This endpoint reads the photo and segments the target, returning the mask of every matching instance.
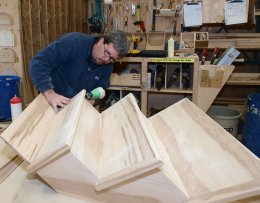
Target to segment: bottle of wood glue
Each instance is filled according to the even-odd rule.
[[[21,99],[15,95],[14,96],[10,101],[11,111],[12,121],[13,121],[21,114],[22,110],[22,108]]]

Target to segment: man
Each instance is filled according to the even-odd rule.
[[[112,72],[113,64],[116,60],[125,56],[128,52],[129,42],[127,37],[123,31],[117,30],[97,37],[75,32],[66,34],[57,40],[53,42],[46,48],[38,53],[32,58],[30,66],[30,75],[33,82],[36,87],[45,97],[48,102],[57,113],[60,106],[63,107],[69,103],[71,98],[83,89],[84,89],[88,92],[98,87],[102,87],[106,90],[109,86],[109,79]]]

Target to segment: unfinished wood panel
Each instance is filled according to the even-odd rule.
[[[16,0],[14,1],[2,0],[0,6],[0,13],[2,13],[2,17],[8,15],[10,16],[10,19],[3,20],[2,24],[0,24],[1,36],[0,42],[1,44],[1,48],[8,48],[6,47],[12,48],[12,49],[17,57],[15,63],[2,63],[0,60],[0,73],[3,74],[13,74],[17,75],[23,79],[24,76],[22,68],[23,66],[22,52],[21,41],[21,27],[20,22],[21,24],[20,13],[20,1]]]
[[[188,100],[184,99],[159,113],[149,119],[157,133],[158,139],[162,142],[162,146],[157,148],[161,153],[166,152],[169,156],[162,156],[164,165],[161,169],[167,171],[173,181],[183,193],[187,194],[191,202],[228,202],[236,199],[236,195],[241,197],[249,195],[252,191],[253,194],[259,193],[260,186],[259,181],[260,176],[259,172],[260,163],[258,158],[252,154],[249,150],[244,147],[233,137],[207,115]],[[173,171],[170,167],[174,167]],[[246,158],[248,156],[251,158]]]
[[[11,160],[17,156],[17,154],[15,150],[14,150],[9,146],[1,139],[0,140],[0,169],[4,166]]]
[[[63,25],[62,18],[62,10],[61,8],[62,0],[56,0],[55,3],[55,17],[56,23],[57,37],[59,37],[62,33],[62,23]]]
[[[223,23],[224,21],[224,2],[225,4],[226,0],[217,0],[219,1],[211,0],[202,0],[202,4],[203,4],[202,8],[203,18],[203,23]],[[247,10],[249,7],[249,0],[247,0]]]
[[[5,12],[0,12],[0,25],[13,25],[14,21],[13,23],[13,17],[9,14]]]
[[[86,199],[79,198],[61,194],[54,191],[51,187],[47,185],[37,176],[32,176],[32,175],[28,177],[28,174],[26,170],[27,165],[24,161],[20,166],[16,168],[13,173],[10,174],[0,186],[0,193],[2,202],[17,202],[36,203],[34,202],[41,203],[51,202],[74,203],[93,203]]]
[[[100,114],[84,99],[85,91],[83,91],[74,98],[72,102],[56,115],[43,97],[39,97],[3,133],[2,137],[22,154],[31,163],[27,170],[36,172],[50,185],[58,192],[81,196],[93,201],[108,202],[147,202],[151,203],[160,202],[187,202],[191,203],[206,202],[229,202],[260,194],[260,162],[258,158],[241,144],[230,134],[188,99],[184,99],[167,108],[149,119],[144,116],[140,111],[133,95],[129,94],[118,102]],[[43,122],[50,127],[49,132],[44,132],[44,136],[39,132],[43,132]],[[34,116],[34,125],[28,129],[28,119]],[[30,136],[25,136],[26,132],[30,132]],[[97,193],[94,188],[101,191]],[[21,133],[16,133],[19,128]],[[89,122],[90,126],[86,126]]]
[[[235,67],[233,66],[220,66],[206,65],[202,65],[204,66],[200,66],[199,74],[200,76],[199,81],[196,83],[198,88],[196,93],[195,94],[194,103],[205,112],[206,112],[226,82],[233,71]],[[203,74],[206,72],[208,74]],[[216,74],[220,73],[220,75]]]
[[[21,0],[21,21],[23,29],[23,41],[22,45],[23,53],[22,58],[24,61],[24,66],[18,66],[23,68],[23,73],[25,78],[24,91],[25,91],[23,100],[26,105],[33,100],[33,98],[37,96],[38,92],[34,87],[30,78],[29,73],[30,61],[36,52],[44,48],[51,42],[55,40],[63,34],[68,32],[75,31],[82,31],[81,25],[84,19],[86,22],[88,13],[85,9],[88,5],[85,0],[76,1],[74,0],[61,0],[57,1],[47,0],[39,0],[35,1],[27,0]],[[74,5],[73,16],[71,14],[71,5]],[[76,18],[78,18],[78,27],[76,27]],[[84,5],[84,8],[79,8],[80,5]],[[85,22],[85,28],[83,32],[87,31]],[[83,12],[85,19],[82,18]],[[81,23],[79,22],[81,19]]]
[[[2,183],[15,169],[22,161],[23,160],[19,157],[17,155],[16,151],[14,150],[9,146],[1,139],[0,140],[0,183]],[[3,131],[0,131],[0,135],[1,133]],[[7,124],[6,127],[8,126]]]
[[[43,160],[47,155],[56,153],[60,149],[64,149],[67,145],[70,146],[72,141],[74,132],[78,119],[80,108],[83,102],[75,102],[75,100],[70,103],[70,108],[63,109],[57,116],[55,120],[50,120],[55,114],[54,110],[50,108],[49,104],[48,104],[43,95],[39,95],[36,100],[37,101],[31,104],[30,108],[34,109],[34,112],[31,112],[26,109],[24,114],[17,118],[17,123],[22,122],[25,118],[28,122],[28,124],[23,126],[23,131],[21,128],[16,129],[9,128],[3,133],[11,133],[8,131],[12,129],[14,134],[19,134],[19,137],[12,136],[5,139],[9,141],[14,148],[19,148],[20,155],[29,163],[39,163],[39,160]],[[46,132],[46,123],[49,121],[56,123],[50,128]],[[45,132],[43,137],[39,132]],[[61,118],[66,115],[67,119],[63,119]],[[41,101],[41,106],[36,104]],[[79,97],[85,93],[81,92],[83,93],[78,95]],[[41,145],[37,145],[40,140]],[[73,116],[69,115],[73,112]],[[34,126],[38,126],[38,128],[34,128]]]
[[[42,38],[41,33],[40,16],[41,18],[40,11],[40,4],[39,0],[30,0],[30,5],[31,15],[30,17],[34,19],[32,21],[31,19],[32,25],[32,31],[31,29],[32,35],[32,54],[34,55],[38,52],[36,51],[42,49],[42,46],[41,41],[42,43],[41,36]]]
[[[76,31],[76,14],[77,0],[71,0],[70,3],[70,7],[69,5],[70,10],[70,14],[69,12],[70,18],[70,22],[69,27],[70,25],[70,29],[72,32]]]
[[[77,4],[76,9],[75,7],[76,19],[76,29],[78,32],[82,32],[82,11],[83,7],[82,4],[82,0],[76,0]]]
[[[22,39],[23,39],[22,45],[23,59],[24,63],[23,67],[24,81],[24,87],[23,102],[25,105],[32,101],[35,95],[38,93],[34,90],[32,82],[30,79],[28,68],[29,68],[30,59],[32,58],[33,54],[33,49],[32,28],[31,7],[30,1],[26,0],[23,1],[21,1],[21,15],[23,31]]]
[[[4,202],[15,202],[15,201],[31,203],[61,202],[66,203],[94,203],[90,198],[80,198],[73,196],[69,195],[65,195],[61,193],[58,193],[49,186],[44,183],[38,176],[30,176],[28,179],[28,174],[26,170],[27,165],[24,161],[22,164],[15,169],[13,173],[9,175],[1,185],[0,183],[0,190],[1,200]],[[229,203],[258,203],[260,200],[260,196],[253,197],[239,200]],[[121,202],[125,202],[126,200],[122,198]],[[134,199],[131,199],[134,203]],[[107,198],[107,202],[109,202]],[[146,183],[149,184],[149,182]]]
[[[256,86],[260,85],[260,73],[232,73],[230,77],[227,82],[227,84],[232,85],[254,85],[252,86],[256,85]]]
[[[64,33],[68,32],[68,22],[69,24],[68,17],[69,17],[68,14],[69,6],[68,8],[69,2],[69,0],[63,0],[61,6],[61,10],[62,14],[61,12],[62,16],[61,14],[62,17],[61,22],[62,20],[62,33]]]
[[[48,7],[48,19],[47,17],[48,24],[49,30],[48,28],[49,33],[49,37],[50,41],[51,42],[57,39],[56,21],[56,17],[55,8],[56,1],[48,1],[47,5]]]
[[[157,168],[161,162],[155,159],[158,155],[150,137],[149,133],[144,124],[145,124],[139,110],[134,97],[129,95],[121,100],[122,101],[113,106],[103,112],[102,111],[101,129],[101,133],[103,145],[102,146],[103,151],[102,156],[102,170],[100,173],[100,184],[106,184],[110,185],[109,181],[116,182],[115,178],[117,178],[125,180],[126,174],[129,174],[129,169],[133,171],[131,176],[135,176],[138,174],[149,171],[154,168]],[[110,166],[113,162],[113,167]]]
[[[41,38],[41,42],[42,46],[41,49],[46,46],[48,45],[49,41],[49,37],[48,32],[49,34],[48,28],[49,30],[48,23],[48,14],[47,1],[45,0],[40,0],[40,9],[39,7],[40,11],[40,18],[41,34],[40,32]]]

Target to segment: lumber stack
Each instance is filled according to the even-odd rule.
[[[39,95],[25,110],[4,132],[1,137],[13,147],[29,165],[28,171],[37,173],[57,192],[83,197],[93,202],[177,202],[228,202],[260,194],[260,160],[255,156],[213,120],[186,98],[148,119],[140,111],[133,95],[129,94],[118,102],[100,114],[85,98],[85,90],[73,98],[72,102],[56,114],[48,104],[43,96]]]

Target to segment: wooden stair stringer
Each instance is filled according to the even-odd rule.
[[[202,65],[204,66],[200,66],[200,81],[201,79],[201,74],[202,70],[204,70],[208,71],[210,76],[212,75],[214,76],[218,70],[222,70],[223,72],[223,77],[221,82],[220,80],[220,84],[216,87],[204,87],[200,86],[200,82],[198,85],[198,89],[197,92],[194,93],[194,103],[205,112],[206,112],[211,105],[222,88],[227,81],[233,71],[235,67],[233,66],[224,66],[206,65]]]
[[[258,158],[247,149],[237,140],[193,103],[187,99],[182,100],[167,108],[150,118],[149,118],[158,136],[170,158],[170,162],[164,161],[165,171],[168,164],[175,168],[173,176],[177,174],[181,182],[173,181],[181,191],[183,185],[188,198],[188,202],[227,202],[244,198],[260,194],[259,186],[260,176],[260,162]]]
[[[102,113],[101,118],[101,130],[103,147],[101,169],[98,182],[95,188],[100,191],[126,181],[147,172],[160,167],[163,164],[155,147],[146,125],[145,119],[139,108],[133,95],[129,93],[128,95]]]

